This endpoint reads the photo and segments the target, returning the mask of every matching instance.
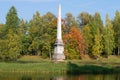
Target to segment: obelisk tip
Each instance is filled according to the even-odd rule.
[[[61,4],[59,2],[58,6],[61,7]]]

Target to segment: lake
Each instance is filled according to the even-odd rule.
[[[0,73],[0,80],[120,80],[120,74],[88,74],[74,75],[64,75],[50,74],[40,74],[34,73],[36,74],[31,73],[27,74],[29,73],[25,74],[27,73],[19,73],[21,74],[15,73]]]

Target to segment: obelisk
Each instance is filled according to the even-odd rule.
[[[61,22],[61,5],[59,3],[58,10],[58,14],[57,27],[57,36],[54,46],[54,51],[53,60],[58,61],[63,61],[65,59],[64,50],[64,44],[62,39],[62,35]]]

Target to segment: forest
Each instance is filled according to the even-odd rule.
[[[84,58],[84,55],[88,55],[93,58],[96,59],[102,56],[107,58],[108,56],[113,55],[119,56],[120,54],[120,12],[116,10],[114,19],[110,20],[108,14],[106,14],[106,19],[104,24],[99,12],[94,13],[94,15],[92,15],[87,12],[82,12],[76,17],[73,16],[72,13],[67,13],[65,17],[65,18],[62,19],[62,31],[63,39],[65,46],[64,45],[65,48],[64,53],[66,57],[66,59],[80,59]],[[0,60],[16,60],[22,56],[27,55],[32,55],[41,56],[42,59],[49,58],[54,54],[54,43],[56,39],[57,23],[57,17],[53,13],[49,12],[41,16],[39,12],[37,11],[33,16],[31,20],[27,21],[24,20],[19,18],[17,12],[16,7],[12,6],[6,15],[6,20],[5,24],[0,23]]]

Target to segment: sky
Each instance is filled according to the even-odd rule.
[[[113,19],[115,15],[116,10],[120,11],[120,0],[0,0],[0,23],[5,23],[6,21],[6,19],[5,18],[11,6],[15,6],[16,10],[17,8],[18,15],[20,19],[28,20],[32,19],[34,13],[35,15],[36,11],[39,11],[41,16],[47,13],[47,12],[51,12],[56,16],[57,16],[58,6],[59,2],[61,5],[62,13],[62,17],[65,18],[66,13],[70,13],[74,14],[72,15],[76,17],[82,12],[87,12],[91,14],[92,15],[94,15],[95,12],[99,12],[101,16],[103,21],[105,22],[105,18],[106,14],[108,14],[110,19]]]

